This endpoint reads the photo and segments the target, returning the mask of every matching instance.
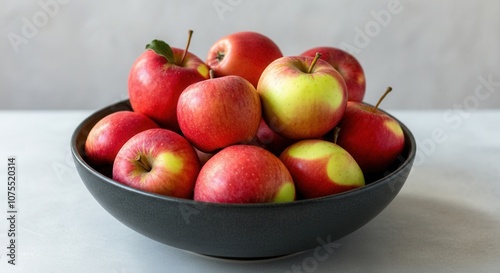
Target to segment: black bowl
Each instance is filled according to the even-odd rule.
[[[404,151],[393,166],[383,174],[366,178],[367,186],[330,196],[279,204],[220,204],[199,202],[149,193],[120,184],[110,178],[110,167],[97,169],[87,162],[84,150],[84,144],[90,130],[96,122],[108,114],[121,110],[131,110],[129,102],[123,101],[97,111],[82,122],[75,130],[71,140],[72,153],[78,172],[90,193],[110,214],[130,228],[152,239],[174,247],[206,255],[229,258],[248,259],[267,258],[291,254],[314,248],[320,244],[329,243],[349,234],[366,224],[384,209],[400,191],[410,172],[416,152],[416,144],[413,135],[405,125],[401,124],[406,138]]]

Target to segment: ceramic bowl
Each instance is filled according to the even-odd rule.
[[[116,182],[111,177],[111,168],[97,168],[88,163],[84,149],[84,144],[90,130],[96,122],[108,114],[122,110],[131,110],[129,101],[122,101],[97,111],[81,122],[75,130],[71,140],[71,150],[79,175],[90,193],[104,209],[121,222],[139,233],[159,242],[181,249],[201,254],[219,257],[242,259],[257,259],[274,257],[292,254],[314,248],[323,243],[330,243],[355,231],[377,216],[396,196],[404,184],[410,172],[416,153],[416,142],[410,130],[400,122],[404,132],[406,145],[403,152],[394,165],[384,174],[366,178],[367,186],[334,195],[279,204],[220,204],[199,202],[154,194],[135,189]]]

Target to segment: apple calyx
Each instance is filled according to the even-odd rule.
[[[147,44],[145,48],[147,50],[152,50],[157,54],[166,58],[169,63],[175,64],[175,61],[173,52],[170,46],[165,42],[161,40],[154,39],[151,43]]]
[[[392,87],[389,86],[385,92],[381,97],[377,103],[371,110],[372,112],[376,112],[376,111],[383,100],[387,95],[389,93],[392,91]]]
[[[318,60],[321,56],[321,53],[317,52],[316,53],[316,54],[307,71],[307,73],[311,73]]]
[[[148,172],[152,170],[151,165],[147,158],[143,157],[140,155],[138,155],[135,159],[140,166],[146,171]]]
[[[184,65],[184,61],[186,56],[187,55],[191,40],[193,34],[193,30],[189,29],[191,30],[188,30],[188,38],[186,46],[184,51],[180,62],[180,66],[182,66]]]
[[[217,51],[216,53],[216,57],[215,57],[218,62],[220,62],[224,59],[225,53],[221,51]]]

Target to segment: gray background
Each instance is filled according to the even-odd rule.
[[[367,80],[366,102],[374,103],[389,84],[395,91],[383,102],[382,109],[447,109],[455,111],[500,107],[500,15],[500,1],[429,1],[392,0],[362,1],[218,0],[158,1],[109,0],[105,1],[61,0],[2,0],[0,4],[0,109],[96,109],[127,98],[127,77],[132,64],[147,43],[156,38],[164,40],[176,47],[184,47],[188,29],[195,30],[190,50],[204,60],[211,45],[219,38],[230,33],[243,30],[258,31],[272,38],[281,48],[285,55],[299,54],[309,48],[322,45],[341,47],[349,44],[353,53],[364,67]],[[391,5],[396,6],[394,14],[388,11]],[[390,18],[381,16],[389,12]]]

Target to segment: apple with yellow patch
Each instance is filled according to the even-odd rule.
[[[196,152],[190,143],[182,136],[170,130],[159,128],[147,130],[137,134],[128,140],[122,147],[116,157],[113,167],[113,179],[119,182],[134,188],[145,191],[158,194],[182,198],[192,198],[195,182],[200,169],[201,165]]]
[[[376,105],[372,106],[358,102],[349,102],[343,117],[339,124],[337,125],[340,129],[336,143],[349,152],[355,159],[365,174],[372,173],[377,173],[386,171],[389,167],[397,158],[404,148],[405,139],[404,134],[399,122],[378,108],[381,102],[392,89],[389,87]]]
[[[208,160],[202,168],[197,179],[194,192],[194,200],[199,201],[217,203],[278,203],[294,201],[296,196],[295,186],[292,178],[288,170],[278,157],[263,148],[252,145],[232,145],[221,150]]]
[[[339,193],[364,186],[365,184],[364,176],[358,164],[350,154],[338,145],[329,141],[317,139],[309,139],[296,142],[283,151],[280,158],[291,174],[296,186],[297,192],[301,197],[306,199],[325,196]]]
[[[262,101],[262,110],[264,119],[274,132],[288,139],[297,140],[312,138],[319,138],[334,128],[344,113],[348,98],[346,85],[340,73],[325,61],[320,59],[321,54],[317,53],[314,58],[306,56],[288,56],[277,59],[267,66],[260,78],[256,89]]]

